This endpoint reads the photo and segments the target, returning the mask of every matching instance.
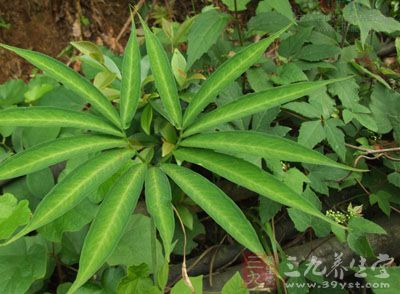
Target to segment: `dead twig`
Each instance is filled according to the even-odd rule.
[[[176,208],[173,206],[174,211],[177,216],[178,219],[181,226],[181,228],[183,232],[184,241],[183,248],[183,255],[182,268],[181,272],[182,274],[182,278],[185,284],[190,288],[192,293],[194,294],[195,292],[194,288],[191,282],[187,272],[186,259],[186,251],[187,241],[187,237],[183,222]]]

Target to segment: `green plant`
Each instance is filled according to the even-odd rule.
[[[193,163],[267,198],[323,220],[337,228],[343,228],[321,212],[315,204],[265,170],[241,158],[243,154],[259,156],[270,159],[332,167],[353,171],[359,171],[290,140],[264,133],[250,130],[209,132],[212,128],[228,122],[239,120],[305,96],[343,79],[336,79],[290,84],[251,93],[200,115],[209,104],[215,101],[216,96],[257,62],[266,50],[287,28],[240,51],[219,67],[201,86],[191,99],[187,107],[180,97],[168,57],[159,41],[146,25],[142,23],[145,33],[146,47],[158,96],[150,100],[141,115],[142,128],[149,133],[153,108],[165,122],[168,134],[154,135],[156,151],[144,153],[146,142],[127,132],[139,106],[141,73],[139,47],[133,27],[124,58],[122,68],[119,114],[103,93],[84,78],[61,63],[39,53],[2,45],[30,62],[89,102],[96,111],[96,115],[70,110],[47,107],[10,108],[0,111],[0,127],[66,127],[87,130],[87,134],[62,138],[40,144],[12,156],[0,164],[0,181],[33,173],[60,162],[87,154],[96,154],[72,171],[51,190],[39,204],[28,224],[2,245],[5,246],[57,219],[79,204],[95,189],[112,176],[113,186],[103,201],[86,237],[80,259],[80,266],[77,278],[69,291],[74,292],[97,272],[110,255],[121,237],[131,214],[140,196],[144,183],[147,208],[160,235],[163,245],[166,264],[173,247],[174,220],[170,179],[237,241],[262,257],[265,250],[252,226],[238,207],[226,194],[205,177],[186,167],[182,166],[182,162]],[[160,271],[159,288],[165,288],[166,272]]]

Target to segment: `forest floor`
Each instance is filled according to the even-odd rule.
[[[0,42],[15,46],[42,52],[54,57],[61,57],[63,51],[67,48],[70,41],[83,39],[97,42],[112,48],[123,46],[127,39],[129,30],[117,38],[129,16],[129,0],[16,0],[12,1],[6,0],[0,0]],[[19,78],[28,79],[32,69],[30,65],[5,50],[0,50],[0,62],[1,66],[0,77],[0,84],[11,78]]]

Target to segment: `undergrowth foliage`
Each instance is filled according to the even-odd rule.
[[[320,169],[332,172],[345,179],[359,182],[367,168],[352,167],[344,143],[343,123],[354,121],[355,128],[346,131],[355,133],[363,127],[378,133],[383,127],[391,131],[393,121],[373,121],[370,109],[358,100],[355,76],[358,71],[376,81],[373,94],[389,91],[391,87],[386,80],[361,65],[351,58],[354,48],[340,55],[356,68],[349,75],[343,64],[321,61],[338,57],[340,48],[325,38],[315,25],[294,26],[295,19],[287,5],[267,8],[267,3],[249,23],[249,31],[262,31],[270,16],[282,24],[276,31],[234,53],[207,77],[199,73],[189,76],[188,70],[209,48],[194,49],[189,44],[189,64],[176,47],[171,61],[158,35],[141,20],[148,63],[143,62],[144,49],[140,44],[134,20],[120,68],[96,46],[88,42],[76,42],[71,44],[83,53],[82,60],[101,71],[94,78],[94,84],[64,64],[43,54],[2,44],[3,48],[11,51],[30,62],[45,73],[49,85],[58,82],[91,106],[89,110],[35,104],[27,107],[11,107],[0,110],[0,125],[2,129],[10,128],[69,129],[67,133],[24,148],[0,162],[0,180],[9,180],[23,176],[42,175],[55,165],[68,162],[56,185],[52,184],[41,196],[31,216],[25,200],[18,202],[10,193],[2,197],[16,212],[7,232],[0,231],[3,249],[30,240],[32,232],[47,233],[51,225],[83,205],[90,208],[92,202],[99,203],[99,208],[85,223],[92,221],[83,241],[77,276],[67,293],[75,293],[111,260],[126,231],[132,225],[132,215],[142,194],[151,220],[150,228],[156,229],[162,244],[162,259],[153,258],[152,272],[156,282],[150,290],[158,293],[167,287],[170,255],[182,240],[177,238],[175,213],[189,227],[184,206],[174,205],[177,189],[186,195],[236,241],[264,259],[271,250],[236,203],[201,171],[205,170],[260,195],[261,203],[277,207],[277,211],[260,217],[267,221],[284,205],[299,232],[311,226],[320,235],[333,233],[344,242],[348,225],[348,241],[353,250],[363,255],[363,249],[351,244],[351,240],[365,241],[365,235],[359,226],[372,226],[375,233],[385,233],[380,227],[361,218],[361,209],[350,209],[346,217],[335,211],[323,212],[315,192],[326,194],[329,186],[323,183]],[[371,10],[354,0],[342,13],[349,23],[361,27],[360,49],[366,44],[370,30],[389,32],[398,30],[399,23],[391,19],[389,27],[378,27],[353,17],[355,10]],[[281,104],[283,109],[300,115],[298,141],[285,137],[287,130],[277,125],[274,131],[262,129],[261,124],[271,124]],[[279,42],[280,66],[271,78],[274,86],[263,84],[263,66],[268,67],[264,54],[270,46]],[[229,17],[211,9],[199,15],[197,21],[214,19],[224,28]],[[245,73],[254,91],[247,94],[241,92],[237,82]],[[312,149],[325,140],[336,154],[325,155],[322,148]],[[339,98],[344,107],[339,115],[328,93]],[[151,234],[153,252],[161,252],[159,244]],[[308,178],[289,163],[307,168]],[[153,93],[142,95],[148,85],[155,85]],[[388,204],[377,198],[380,207],[387,212]],[[370,105],[383,112],[384,106],[377,103]],[[377,10],[371,13],[379,18],[384,16]],[[173,45],[182,42],[174,34]],[[117,93],[110,85],[115,83],[120,87]],[[314,40],[319,37],[328,44],[320,44]],[[102,196],[94,196],[99,189],[104,192]],[[313,71],[308,78],[303,71]],[[193,30],[202,25],[196,23]],[[231,93],[225,93],[231,87]]]

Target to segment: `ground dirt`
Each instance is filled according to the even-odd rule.
[[[70,41],[81,39],[95,41],[111,47],[124,25],[129,15],[129,0],[14,0],[0,0],[0,22],[9,28],[0,27],[0,42],[15,46],[39,51],[54,57],[58,57],[68,45]],[[22,78],[28,80],[32,67],[15,55],[0,49],[0,62],[1,66],[0,77],[0,84],[11,78]],[[119,41],[124,46],[128,34],[123,33]],[[83,17],[87,18],[89,24],[85,26],[78,20]]]

